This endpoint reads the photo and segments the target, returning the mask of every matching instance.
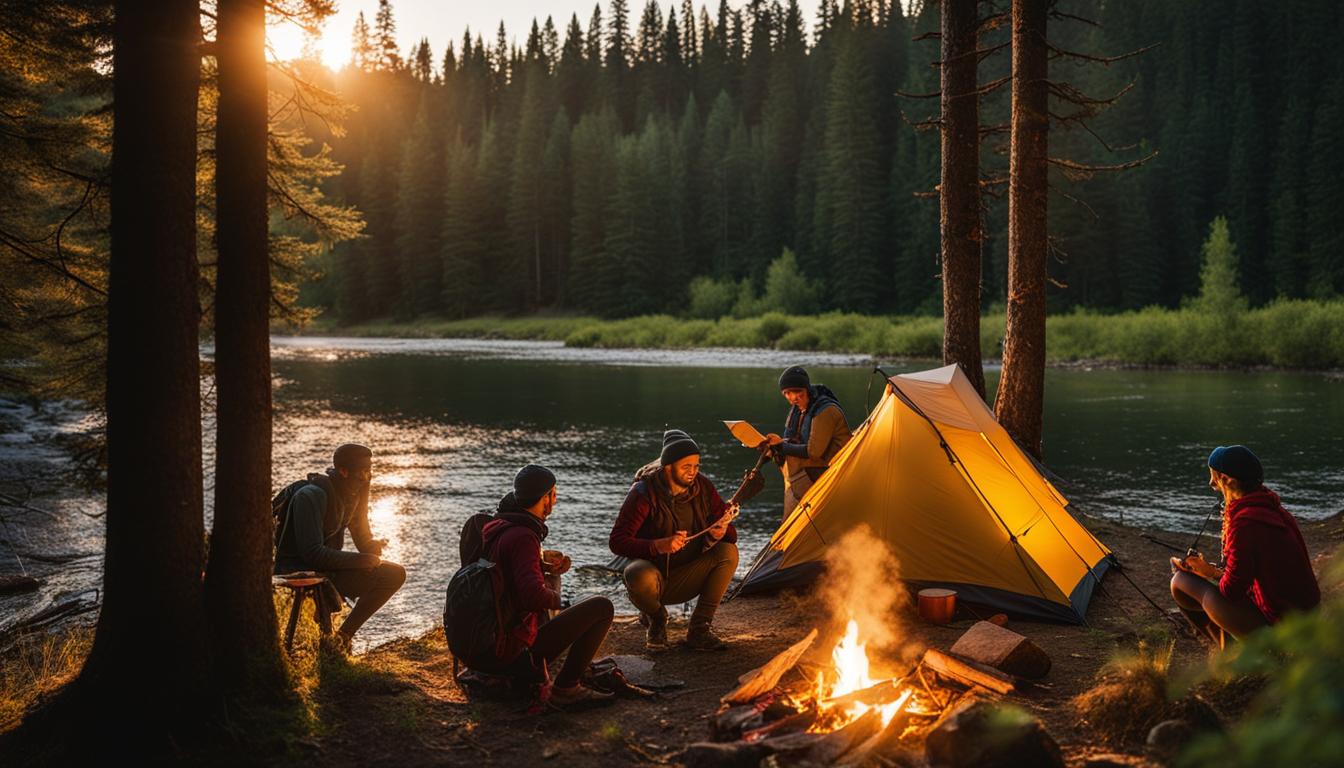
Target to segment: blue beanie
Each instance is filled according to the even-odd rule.
[[[1240,485],[1250,488],[1257,487],[1263,483],[1263,467],[1257,456],[1248,448],[1242,445],[1217,446],[1208,457],[1208,467],[1237,480]]]
[[[530,464],[519,469],[514,479],[514,496],[518,503],[525,507],[529,507],[535,504],[551,490],[556,484],[556,478],[553,472],[547,468],[539,465]]]

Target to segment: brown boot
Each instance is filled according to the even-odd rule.
[[[717,651],[727,649],[728,645],[711,631],[709,623],[692,623],[687,634],[686,644],[688,648],[701,651]]]
[[[667,632],[668,614],[665,608],[660,608],[658,613],[647,617],[646,650],[653,652],[664,651],[668,649]]]

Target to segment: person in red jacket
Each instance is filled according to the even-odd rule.
[[[569,649],[565,662],[553,681],[551,702],[561,706],[601,702],[612,698],[612,694],[583,685],[581,679],[610,629],[614,613],[613,603],[604,596],[590,596],[548,619],[549,613],[562,607],[557,577],[569,568],[570,559],[553,550],[542,551],[542,543],[548,535],[547,521],[557,501],[556,478],[552,471],[538,465],[526,465],[517,472],[513,490],[501,499],[494,517],[482,530],[485,556],[502,570],[504,591],[502,597],[512,628],[501,654],[500,666],[507,666],[526,651],[536,666],[553,663],[565,649]]]
[[[680,430],[666,430],[659,459],[639,469],[609,536],[609,547],[614,554],[631,559],[622,572],[631,602],[641,611],[641,621],[647,625],[646,648],[654,652],[667,649],[667,606],[698,598],[686,639],[687,646],[696,650],[721,650],[727,645],[711,631],[711,623],[738,565],[737,534],[732,522],[738,511],[724,502],[710,480],[699,473],[700,449],[687,433]]]
[[[1320,603],[1320,592],[1305,543],[1294,517],[1284,509],[1277,494],[1263,486],[1263,469],[1258,457],[1243,445],[1216,448],[1209,456],[1210,487],[1223,496],[1222,568],[1211,564],[1199,552],[1184,558],[1172,557],[1171,592],[1178,606],[1194,626],[1220,641],[1221,629],[1239,639],[1261,627],[1277,623],[1287,612],[1312,610]]]

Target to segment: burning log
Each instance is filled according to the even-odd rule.
[[[777,720],[755,729],[743,731],[742,739],[747,742],[753,742],[807,730],[817,721],[818,711],[814,705],[808,708]]]
[[[743,704],[751,702],[774,688],[784,674],[797,664],[800,657],[807,651],[818,635],[818,631],[814,628],[805,638],[776,656],[740,683],[738,687],[724,696],[721,701],[730,704]]]
[[[843,727],[826,735],[808,749],[803,759],[808,762],[823,765],[832,765],[853,748],[863,743],[883,729],[881,712],[875,710],[871,710]]]
[[[718,741],[725,741],[737,739],[746,731],[760,727],[764,722],[763,707],[749,704],[729,707],[720,711],[711,722],[711,729],[712,737]]]
[[[878,683],[872,686],[845,694],[826,699],[821,703],[826,707],[836,707],[847,708],[850,704],[859,703],[873,707],[887,704],[898,699],[902,695],[904,678],[893,678]]]
[[[880,761],[895,762],[902,765],[916,765],[921,762],[917,753],[899,746],[900,739],[913,716],[908,710],[901,710],[881,730],[846,754],[841,764],[842,768],[856,768],[879,763]]]
[[[978,685],[1000,694],[1006,694],[1015,690],[1015,682],[1011,677],[992,668],[972,662],[968,662],[945,654],[935,649],[928,649],[925,653],[922,663],[934,671],[969,687]]]

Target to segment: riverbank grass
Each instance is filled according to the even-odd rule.
[[[770,312],[754,317],[723,317],[715,320],[656,315],[619,319],[550,315],[516,317],[488,316],[457,320],[426,318],[404,322],[381,320],[346,327],[321,319],[305,330],[311,334],[371,337],[464,338],[559,341],[576,348],[663,348],[732,347],[846,353],[892,358],[941,358],[942,318],[919,316],[873,316],[845,313],[794,315]],[[1150,308],[1110,315],[1081,309],[1047,318],[1047,359],[1055,365],[1085,361],[1142,366],[1275,367],[1309,369],[1344,369],[1344,301],[1283,300],[1249,310],[1236,303],[1221,308],[1198,302],[1179,309]],[[1004,334],[1004,314],[995,311],[981,318],[982,355],[990,360],[1000,356]]]

